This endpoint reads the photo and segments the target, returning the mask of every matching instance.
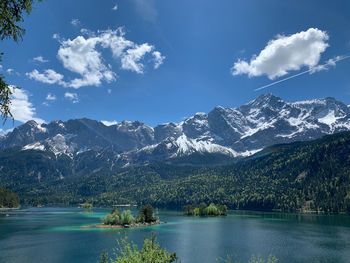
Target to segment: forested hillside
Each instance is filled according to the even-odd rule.
[[[69,177],[41,182],[27,179],[20,184],[20,176],[16,171],[16,180],[11,180],[11,173],[1,174],[1,182],[6,182],[6,186],[21,193],[21,199],[28,204],[47,204],[60,203],[68,205],[79,203],[86,200],[94,202],[94,205],[109,205],[117,203],[150,203],[157,206],[166,207],[181,207],[187,204],[195,204],[212,202],[226,205],[231,208],[268,210],[277,209],[285,211],[308,210],[316,210],[322,212],[335,212],[350,211],[350,131],[324,137],[315,141],[278,145],[270,147],[255,155],[227,166],[206,167],[175,165],[156,163],[145,166],[137,166],[121,169],[111,175],[103,170],[84,175],[73,175]]]

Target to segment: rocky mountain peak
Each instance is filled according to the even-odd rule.
[[[294,102],[287,102],[278,97],[271,94],[265,94],[237,108],[216,107],[207,114],[199,112],[179,123],[168,123],[155,126],[154,128],[140,121],[124,121],[112,126],[106,126],[100,122],[86,118],[66,121],[54,121],[48,124],[39,124],[32,120],[16,128],[0,139],[0,150],[16,146],[26,149],[33,149],[51,152],[57,156],[66,155],[74,159],[83,152],[92,151],[99,152],[108,150],[114,157],[113,161],[120,165],[156,160],[159,161],[166,160],[196,153],[220,153],[227,156],[246,156],[273,144],[284,143],[314,139],[329,134],[350,129],[350,110],[348,106],[332,97]],[[105,159],[110,159],[104,154]]]

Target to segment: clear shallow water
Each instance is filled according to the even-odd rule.
[[[216,258],[225,257],[231,255],[245,263],[252,254],[266,256],[272,254],[279,258],[280,262],[350,262],[350,217],[341,215],[332,216],[283,214],[275,213],[243,212],[239,211],[231,212],[227,217],[205,218],[197,218],[185,217],[180,213],[172,211],[160,211],[158,215],[166,224],[151,227],[132,229],[83,229],[79,226],[97,223],[108,213],[110,209],[94,209],[92,213],[86,212],[76,208],[32,208],[9,212],[7,218],[4,213],[0,213],[0,262],[12,263],[65,262],[63,263],[90,262],[95,263],[102,251],[106,250],[113,254],[113,250],[117,245],[117,240],[126,236],[130,240],[141,246],[144,238],[156,233],[159,242],[170,251],[175,251],[183,263],[216,262]]]

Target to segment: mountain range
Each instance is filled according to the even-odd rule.
[[[194,155],[216,154],[226,158],[242,157],[251,155],[273,144],[310,140],[318,138],[326,134],[350,130],[350,107],[341,102],[329,97],[322,99],[294,102],[287,102],[271,94],[266,94],[237,108],[225,108],[218,106],[208,113],[198,113],[179,123],[167,123],[153,127],[138,121],[124,121],[111,126],[107,126],[98,121],[87,119],[79,119],[64,121],[56,121],[46,124],[39,124],[34,121],[30,121],[16,128],[7,134],[0,137],[0,150],[18,147],[23,151],[30,150],[43,151],[56,157],[65,156],[73,160],[92,154],[97,157],[108,153],[108,165],[120,167],[129,165],[149,163],[155,161],[173,161],[177,159]]]
[[[325,204],[325,198],[316,196],[322,189],[318,185],[326,185],[330,189],[348,180],[346,170],[350,165],[347,158],[350,132],[341,133],[350,130],[350,107],[333,98],[329,98],[295,102],[286,102],[279,98],[267,93],[237,108],[216,107],[207,114],[199,112],[179,123],[167,123],[152,127],[138,121],[124,121],[117,124],[108,126],[98,121],[87,119],[79,119],[39,124],[34,121],[30,121],[15,128],[10,132],[0,137],[0,185],[18,193],[25,204],[46,203],[77,203],[93,197],[101,204],[112,204],[116,202],[140,202],[146,201],[160,205],[181,205],[190,200],[194,203],[213,200],[237,207],[252,208],[266,207],[281,209],[301,209],[310,198],[322,210],[342,211],[346,209],[347,184],[341,187],[342,208],[333,205],[332,200]],[[303,205],[298,201],[291,206],[283,202],[289,198],[303,199]],[[273,204],[265,199],[267,188],[273,196]],[[277,197],[287,190],[291,192],[283,200]],[[243,203],[239,200],[243,190],[246,194]],[[307,189],[300,188],[300,182],[305,183]],[[336,136],[329,139],[322,139],[326,135]],[[329,179],[322,181],[318,175]],[[186,195],[178,193],[187,190]],[[259,187],[256,182],[265,186]],[[276,191],[282,191],[278,196]],[[256,201],[257,193],[260,199]],[[286,189],[287,183],[291,188]]]

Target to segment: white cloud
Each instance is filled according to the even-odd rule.
[[[316,65],[316,66],[309,69],[287,77],[286,78],[280,79],[271,83],[267,84],[255,89],[255,91],[261,90],[267,88],[281,83],[292,79],[303,75],[309,73],[309,74],[313,74],[318,72],[328,70],[332,67],[335,67],[337,63],[343,60],[349,59],[350,57],[350,55],[346,56],[337,56],[326,61],[325,63]]]
[[[82,24],[81,23],[79,19],[72,19],[70,23],[74,26],[77,27],[78,27]]]
[[[56,34],[53,34],[52,38],[56,40],[60,40],[61,38],[59,34],[55,33]]]
[[[100,121],[106,126],[110,126],[118,124],[118,122],[114,120],[110,121],[104,120]]]
[[[265,48],[258,55],[254,55],[249,62],[242,60],[235,62],[232,68],[232,75],[239,75],[246,74],[250,77],[253,77],[267,75],[269,79],[274,79],[285,75],[292,71],[299,70],[304,67],[313,68],[317,66],[320,60],[321,55],[326,49],[329,46],[327,42],[329,38],[327,33],[316,28],[312,28],[289,36],[279,35],[274,39],[269,41]]]
[[[321,71],[329,70],[331,67],[335,67],[337,63],[338,62],[349,58],[349,56],[336,56],[336,57],[329,59],[323,64],[316,65],[315,67],[311,68],[311,69],[310,73],[312,74]]]
[[[95,32],[91,30],[85,28],[81,28],[80,30],[81,34],[89,37],[93,37],[96,36]]]
[[[141,45],[136,45],[132,48],[126,50],[126,51],[121,57],[122,69],[127,70],[133,71],[140,74],[144,73],[144,65],[140,62],[147,53],[151,52],[154,48],[153,46],[148,44],[149,43],[145,43]]]
[[[78,103],[79,101],[78,95],[79,94],[75,93],[66,92],[64,95],[65,98],[69,100],[73,103]]]
[[[155,64],[154,62],[154,69],[157,69],[162,65],[165,58],[165,56],[163,56],[159,51],[156,51],[152,52],[152,53],[154,60]]]
[[[42,56],[36,56],[38,57],[34,57],[33,60],[33,61],[42,63],[46,63],[50,61],[46,59]]]
[[[118,9],[118,4],[115,4],[112,9],[113,11],[117,11]]]
[[[40,82],[48,84],[56,84],[65,85],[63,80],[64,76],[61,74],[51,69],[48,69],[41,73],[37,70],[36,69],[31,72],[25,74],[31,79],[33,79]]]
[[[48,93],[46,99],[47,100],[51,101],[55,101],[57,98],[54,94],[50,93]]]
[[[117,59],[118,58],[122,56],[127,49],[132,48],[136,45],[135,44],[134,42],[125,38],[125,34],[124,29],[120,27],[115,30],[108,30],[100,32],[99,36],[98,37],[99,41],[104,48],[108,48],[112,51],[113,57]]]
[[[35,116],[36,116],[36,110],[32,103],[29,100],[29,96],[27,91],[22,89],[11,87],[13,93],[12,94],[12,99],[10,109],[14,119],[21,122],[26,122],[30,120],[34,120],[39,123],[43,123],[45,121]]]
[[[99,48],[110,49],[114,59],[120,61],[121,69],[125,70],[129,70],[140,74],[144,73],[145,61],[146,54],[151,54],[153,57],[154,68],[158,68],[162,64],[165,57],[150,44],[144,43],[139,45],[125,38],[125,31],[121,28],[114,30],[99,31],[95,33],[87,30],[81,31],[83,35],[73,39],[63,40],[57,35],[54,37],[59,40],[61,44],[57,53],[57,57],[62,64],[64,68],[80,76],[69,80],[63,80],[63,75],[50,69],[40,73],[36,70],[26,74],[31,78],[45,83],[52,84],[56,83],[65,87],[79,88],[85,86],[99,86],[104,82],[109,83],[116,80],[116,73],[112,71],[111,65],[105,63]]]
[[[68,40],[62,42],[57,54],[58,58],[62,63],[64,67],[72,72],[77,73],[81,78],[76,78],[67,83],[66,86],[75,88],[79,88],[83,86],[99,86],[103,80],[110,82],[115,80],[115,73],[111,70],[109,66],[104,65],[102,60],[102,56],[100,52],[96,50],[96,46],[99,42],[101,40],[97,37],[86,38],[82,36],[79,36],[72,40],[68,39]]]

